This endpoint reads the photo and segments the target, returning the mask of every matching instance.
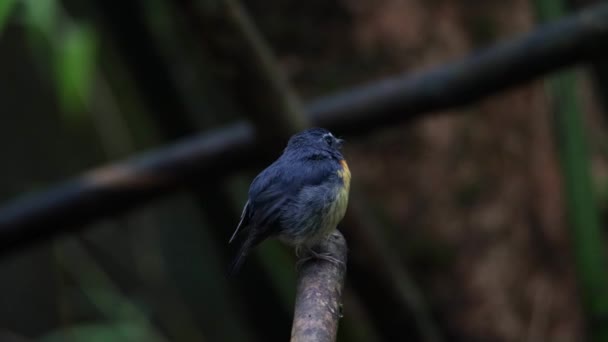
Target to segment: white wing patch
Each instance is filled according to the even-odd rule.
[[[246,212],[247,212],[249,204],[249,201],[247,201],[242,212],[240,220],[236,228],[229,241],[230,244],[234,239],[239,231],[244,220]]]

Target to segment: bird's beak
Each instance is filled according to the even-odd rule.
[[[338,139],[337,137],[336,142],[336,146],[338,149],[341,148],[344,142],[344,140],[342,139]]]

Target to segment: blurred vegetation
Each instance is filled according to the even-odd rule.
[[[326,2],[264,1],[229,5],[241,10],[248,26],[244,30],[220,1],[0,0],[0,99],[4,114],[0,120],[0,151],[5,161],[0,179],[0,200],[7,202],[90,169],[204,130],[212,130],[240,118],[249,118],[272,139],[255,168],[226,179],[202,179],[189,188],[130,213],[104,219],[79,233],[33,247],[0,260],[0,323],[0,336],[46,341],[281,341],[289,338],[295,283],[292,251],[275,241],[262,244],[237,279],[226,279],[225,272],[231,251],[226,242],[238,220],[250,180],[283,146],[285,134],[305,125],[300,102],[351,85],[399,72],[428,68],[533,27],[531,4],[495,1],[441,0]],[[582,320],[598,342],[608,338],[603,320],[608,307],[603,239],[594,193],[594,176],[607,177],[608,163],[593,147],[587,151],[586,129],[593,122],[584,77],[569,71],[548,81],[547,93],[552,105],[539,104],[545,97],[533,85],[459,112],[459,118],[440,116],[349,141],[346,150],[353,172],[353,203],[343,229],[352,248],[339,341],[386,341],[407,338],[412,341],[548,340],[581,341],[586,332]],[[564,202],[570,219],[574,265],[581,279],[578,291],[573,281],[568,245],[564,243],[561,204],[549,196],[560,193],[561,183],[551,183],[551,174],[563,172]],[[560,2],[535,0],[532,7],[543,21],[564,15]],[[551,124],[539,113],[554,110],[554,145],[544,145],[543,134]],[[556,148],[561,164],[538,165],[538,155],[551,156]],[[577,309],[580,295],[588,312]]]
[[[608,315],[608,275],[605,271],[607,263],[601,232],[598,207],[593,188],[594,181],[590,169],[591,165],[583,121],[583,110],[579,99],[577,74],[572,70],[551,78],[548,82],[548,95],[552,102],[556,143],[561,163],[568,216],[570,224],[575,261],[579,276],[589,332],[589,341],[608,341],[608,328],[603,320]],[[536,10],[541,20],[554,20],[566,14],[566,1],[535,0]]]

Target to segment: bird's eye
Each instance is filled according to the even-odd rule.
[[[332,136],[328,134],[329,135],[325,135],[324,138],[325,142],[330,146],[331,146],[333,142],[333,138]]]

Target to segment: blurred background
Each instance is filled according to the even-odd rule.
[[[391,76],[429,70],[509,38],[513,38],[592,1],[532,0],[402,0],[302,1],[122,0],[0,0],[0,101],[1,205],[29,196],[86,171],[155,149],[196,133],[217,131],[245,119],[255,123],[267,141],[243,168],[196,179],[185,186],[124,213],[108,215],[71,234],[3,254],[0,266],[0,341],[287,341],[290,333],[295,290],[294,252],[274,241],[263,242],[236,278],[226,278],[225,273],[232,251],[226,243],[239,219],[251,178],[281,151],[289,134],[306,124],[301,116],[303,105],[318,97]],[[599,229],[608,205],[608,142],[606,138],[606,93],[601,93],[606,67],[600,63],[529,82],[461,109],[436,113],[389,128],[342,136],[353,177],[350,209],[340,228],[349,243],[349,262],[338,341],[581,341],[599,336],[590,334],[598,312],[606,312],[606,297],[585,291],[604,287]]]

